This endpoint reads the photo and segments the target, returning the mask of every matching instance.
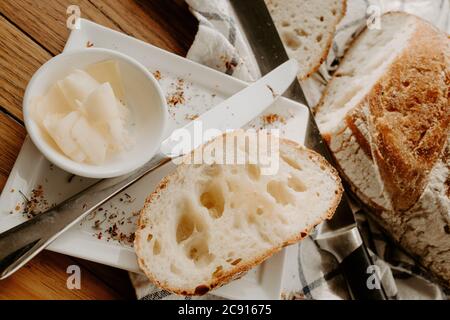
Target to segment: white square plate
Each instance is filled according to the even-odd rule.
[[[169,122],[166,135],[246,86],[246,83],[123,34],[82,19],[80,29],[72,31],[63,52],[93,46],[117,50],[136,59],[154,73],[159,72],[161,76],[159,82],[168,98],[183,95],[183,101],[174,105],[169,105]],[[138,213],[147,195],[151,193],[160,179],[168,173],[168,167],[163,167],[134,185],[113,199],[58,238],[48,248],[49,250],[140,273],[132,246],[132,238]],[[27,137],[0,198],[0,233],[28,219],[24,211],[31,203],[35,211],[43,211],[53,204],[58,203],[93,183],[95,180],[75,177],[55,167],[44,158]],[[255,268],[242,278],[214,291],[215,295],[236,299],[279,299],[285,258],[285,249]],[[269,115],[277,114],[276,118],[260,116],[246,126],[256,128],[279,128],[282,135],[303,144],[308,116],[308,111],[305,106],[281,97],[277,103],[270,107],[265,114]],[[251,100],[247,105],[242,107],[251,107]]]

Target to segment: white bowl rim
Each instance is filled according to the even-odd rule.
[[[53,57],[42,65],[33,75],[28,84],[25,90],[22,106],[25,126],[29,136],[34,144],[43,155],[52,163],[64,170],[75,175],[88,178],[112,178],[130,173],[141,167],[150,160],[155,155],[159,148],[168,122],[168,115],[167,106],[164,93],[158,82],[150,71],[135,59],[118,51],[102,48],[87,48],[83,49],[78,49],[65,52]],[[153,137],[158,141],[155,148],[149,148],[144,157],[132,165],[123,164],[112,170],[99,173],[94,171],[102,165],[97,166],[75,162],[50,146],[43,139],[39,139],[36,131],[37,124],[32,124],[33,120],[30,113],[31,103],[30,95],[31,89],[39,77],[55,62],[68,56],[84,54],[84,53],[94,52],[105,53],[112,58],[117,57],[133,65],[145,74],[156,90],[159,101],[159,105],[162,109],[162,116],[160,120],[162,126],[158,136]],[[56,154],[62,155],[62,157],[55,157]]]

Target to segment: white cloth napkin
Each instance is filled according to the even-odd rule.
[[[187,58],[198,62],[246,81],[252,81],[261,76],[253,55],[227,0],[186,0],[193,14],[199,21],[199,30],[188,53]],[[333,45],[327,60],[316,74],[301,84],[310,105],[315,105],[319,98],[326,83],[330,78],[329,71],[335,69],[348,44],[366,24],[372,6],[377,6],[382,12],[391,11],[404,11],[418,15],[431,22],[444,31],[450,32],[450,0],[348,0],[346,15],[338,26]],[[426,276],[416,264],[390,241],[366,215],[355,208],[357,220],[364,237],[369,245],[375,262],[381,269],[383,283],[390,298],[395,299],[447,299],[447,293],[441,287],[427,280]],[[314,242],[308,238],[298,244],[287,248],[288,252],[282,284],[283,289],[282,298],[289,299],[297,298],[304,299],[348,299],[344,281],[333,258],[329,254],[319,251]],[[189,299],[185,297],[173,295],[150,284],[144,276],[130,274],[138,299]],[[212,299],[218,297],[207,295],[197,299]]]

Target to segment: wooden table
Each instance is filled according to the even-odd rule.
[[[22,102],[25,87],[32,75],[43,63],[61,52],[68,36],[66,8],[72,4],[78,5],[81,10],[81,16],[108,27],[125,33],[167,50],[184,56],[192,42],[197,29],[197,23],[182,0],[0,0],[0,151],[0,190],[3,188],[20,149],[26,134],[23,123]],[[0,299],[134,299],[135,295],[127,273],[124,271],[63,255],[45,251],[8,279],[0,282]],[[80,290],[69,290],[66,286],[67,276],[66,270],[69,265],[78,265],[81,269],[82,278]]]

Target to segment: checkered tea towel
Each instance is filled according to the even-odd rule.
[[[258,66],[227,0],[186,0],[193,14],[199,21],[199,30],[187,55],[188,58],[246,81],[252,81],[260,77]],[[365,26],[370,6],[376,5],[382,12],[391,11],[404,11],[418,15],[434,24],[441,29],[450,32],[450,0],[347,0],[347,13],[338,26],[333,45],[327,60],[316,75],[305,81],[302,85],[310,105],[315,105],[320,97],[330,71],[336,68],[348,44]],[[397,248],[363,212],[355,208],[358,224],[374,258],[375,263],[380,267],[384,286],[391,299],[446,299],[449,292],[445,292],[441,287],[429,281],[414,261]],[[297,298],[304,299],[347,299],[348,295],[343,278],[340,274],[334,258],[328,254],[320,251],[311,239],[307,238],[298,244],[287,248],[288,251],[282,285],[283,289],[282,298],[289,299]],[[142,275],[130,274],[138,299],[187,299],[186,297],[176,296],[155,287]],[[219,297],[207,295],[197,299],[216,299]]]

